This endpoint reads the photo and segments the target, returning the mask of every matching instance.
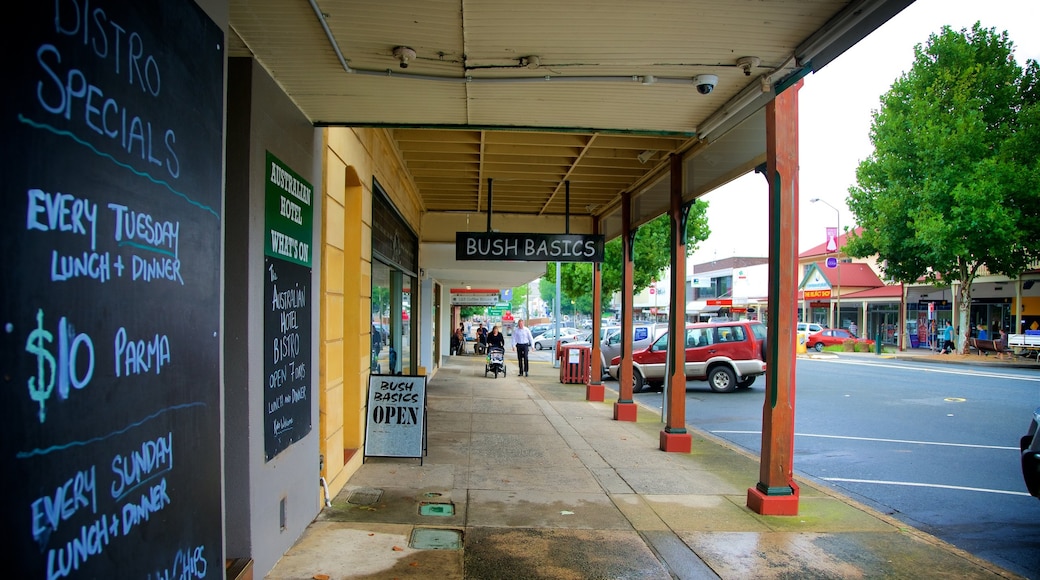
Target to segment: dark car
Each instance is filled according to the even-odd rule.
[[[841,329],[825,328],[809,335],[806,343],[807,347],[813,348],[818,352],[822,351],[826,346],[842,345],[846,340],[852,340],[858,343],[873,346],[875,341],[868,339],[859,338],[846,329]]]
[[[1038,423],[1040,423],[1040,408],[1037,408],[1034,412],[1026,435],[1022,437],[1020,441],[1022,474],[1027,488],[1032,496],[1040,498],[1040,436],[1038,436]]]
[[[685,354],[685,372],[687,379],[707,381],[711,389],[716,392],[730,392],[740,388],[749,388],[757,377],[765,373],[767,368],[765,360],[766,327],[762,323],[746,321],[735,321],[722,323],[703,323],[687,325],[684,338]],[[645,387],[663,384],[665,379],[669,336],[667,332],[641,350],[633,351],[633,392],[641,392]],[[610,369],[611,377],[618,378],[621,357],[612,358]]]

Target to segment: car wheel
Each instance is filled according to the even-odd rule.
[[[749,377],[744,377],[737,382],[737,386],[740,388],[748,388],[755,382],[756,376],[747,376]]]
[[[713,391],[721,393],[730,392],[734,391],[737,387],[737,383],[736,378],[732,370],[728,366],[721,365],[710,369],[707,377],[709,385]]]
[[[639,393],[646,389],[647,384],[643,376],[639,370],[634,368],[633,371],[633,393]]]
[[[821,342],[817,342],[814,346],[814,350],[818,352],[822,352],[824,348],[824,344]]]

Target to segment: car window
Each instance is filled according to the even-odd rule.
[[[714,336],[712,330],[709,328],[694,328],[687,330],[687,348],[693,348],[707,346],[713,344],[714,340]]]
[[[718,342],[729,342],[744,341],[746,339],[743,327],[739,326],[725,326],[716,328],[717,332]]]
[[[652,345],[651,350],[658,351],[666,351],[668,347],[668,335],[669,334],[665,333],[656,340]]]
[[[767,336],[767,327],[763,324],[758,323],[749,325],[751,326],[752,333],[757,340],[766,340]]]

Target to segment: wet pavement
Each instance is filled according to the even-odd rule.
[[[381,579],[404,578],[482,579],[911,578],[1019,578],[1013,574],[810,481],[795,477],[801,489],[798,516],[762,516],[747,508],[747,489],[758,481],[758,459],[689,427],[694,441],[691,453],[660,452],[660,412],[640,408],[636,423],[613,420],[613,404],[618,395],[608,389],[605,402],[585,401],[585,385],[559,383],[559,368],[533,361],[529,378],[515,375],[515,359],[507,359],[508,376],[485,379],[482,357],[449,357],[427,386],[428,453],[423,459],[370,457],[266,578],[274,579]],[[902,356],[937,356],[926,352]]]

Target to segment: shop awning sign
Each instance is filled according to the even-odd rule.
[[[573,262],[603,262],[605,236],[589,234],[549,234],[527,233],[473,232],[456,232],[456,261],[473,261],[477,260],[494,261]]]

